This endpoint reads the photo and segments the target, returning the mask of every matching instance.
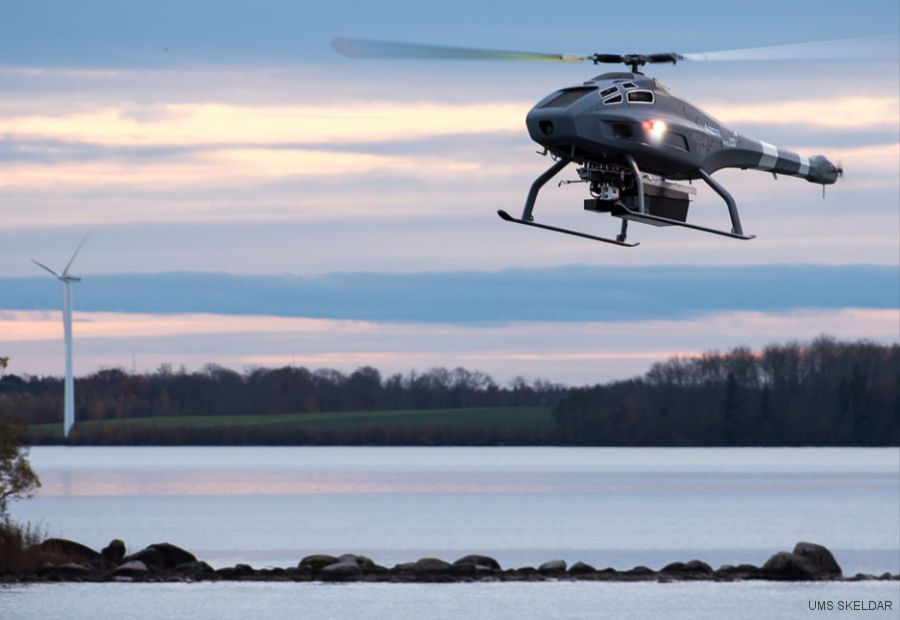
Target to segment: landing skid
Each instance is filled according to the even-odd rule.
[[[621,233],[614,239],[535,222],[532,214],[537,196],[542,186],[574,159],[570,157],[561,157],[549,168],[534,181],[530,189],[521,218],[515,218],[502,209],[497,211],[502,220],[625,247],[636,247],[639,243],[626,242],[627,224],[631,221],[658,226],[677,226],[743,240],[753,239],[756,235],[745,235],[742,229],[736,204],[730,194],[703,169],[696,169],[697,175],[709,185],[726,202],[733,229],[728,231],[692,224],[682,221],[651,214],[646,207],[642,174],[635,160],[630,154],[626,154],[625,159],[632,167],[637,188],[637,210],[630,209],[619,201],[612,205],[611,214],[622,219]]]
[[[725,236],[732,238],[744,240],[750,240],[755,238],[755,235],[746,235],[698,225],[635,211],[629,209],[619,202],[613,205],[611,212],[613,216],[641,223],[658,226],[677,226]]]
[[[557,232],[617,245],[625,247],[634,247],[640,244],[638,242],[632,243],[609,238],[601,237],[582,232],[539,223],[515,218],[503,210],[498,210],[498,215],[505,221],[531,226]]]

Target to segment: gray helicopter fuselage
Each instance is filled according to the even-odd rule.
[[[657,80],[639,73],[617,72],[602,74],[580,85],[556,91],[539,102],[527,115],[526,124],[531,138],[556,155],[566,157],[583,164],[617,162],[627,155],[632,156],[641,170],[673,180],[697,179],[701,176],[700,170],[710,173],[725,167],[758,169],[803,178],[811,182],[826,184],[835,183],[839,173],[837,168],[823,156],[806,157],[761,141],[743,136],[721,124],[713,117],[673,94]]]

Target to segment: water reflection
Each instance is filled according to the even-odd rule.
[[[529,474],[496,476],[487,481],[484,476],[471,475],[375,473],[377,474],[328,472],[305,473],[287,472],[133,472],[107,472],[63,471],[42,473],[40,496],[221,495],[249,495],[364,494],[387,493],[430,494],[464,493],[483,494],[510,493],[547,493],[554,492],[571,485],[554,483]]]
[[[793,473],[775,474],[737,474],[678,472],[637,473],[565,472],[491,472],[479,473],[457,472],[277,472],[215,471],[64,471],[41,472],[42,486],[37,494],[41,496],[235,495],[427,494],[584,494],[612,496],[631,495],[694,496],[698,495],[767,494],[866,492],[891,492],[897,485],[897,476],[875,473],[866,476],[855,474],[814,475]]]

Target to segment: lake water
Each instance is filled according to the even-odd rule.
[[[99,549],[115,537],[125,540],[130,553],[154,542],[173,542],[217,567],[246,562],[256,567],[293,566],[308,553],[361,553],[386,566],[431,555],[450,561],[469,553],[486,553],[506,567],[535,566],[553,558],[624,570],[641,564],[658,570],[667,563],[698,558],[712,565],[747,563],[761,565],[774,553],[806,540],[831,548],[846,574],[900,572],[900,452],[896,449],[732,449],[233,447],[215,448],[37,447],[30,458],[44,485],[33,499],[12,503],[13,517],[41,526],[49,535],[74,539]],[[162,598],[197,616],[247,617],[246,603],[269,617],[287,617],[313,601],[323,615],[405,618],[460,616],[466,608],[476,617],[560,617],[644,616],[701,617],[797,617],[813,600],[857,599],[892,600],[893,618],[900,612],[900,587],[896,581],[828,584],[655,584],[605,584],[587,583],[408,585],[386,584],[53,584],[0,588],[0,617],[91,617],[103,600],[127,595],[136,618],[153,618]],[[76,601],[62,616],[53,611],[61,600]]]

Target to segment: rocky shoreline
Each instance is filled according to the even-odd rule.
[[[580,561],[570,566],[563,560],[551,560],[537,567],[505,569],[493,558],[482,555],[468,555],[451,563],[437,558],[426,558],[389,567],[380,566],[367,557],[351,554],[336,556],[320,554],[304,557],[296,567],[257,569],[245,564],[216,569],[187,551],[169,543],[154,544],[127,556],[124,541],[114,540],[100,552],[74,541],[53,538],[27,549],[40,568],[33,571],[0,575],[0,583],[55,582],[159,582],[240,581],[442,583],[480,581],[536,581],[559,580],[608,581],[736,581],[740,580],[821,581],[900,580],[900,575],[884,574],[880,576],[861,574],[846,578],[830,551],[819,544],[799,542],[792,551],[778,551],[762,567],[746,564],[736,566],[726,565],[716,569],[702,561],[674,562],[657,571],[641,565],[628,570],[598,569]]]

